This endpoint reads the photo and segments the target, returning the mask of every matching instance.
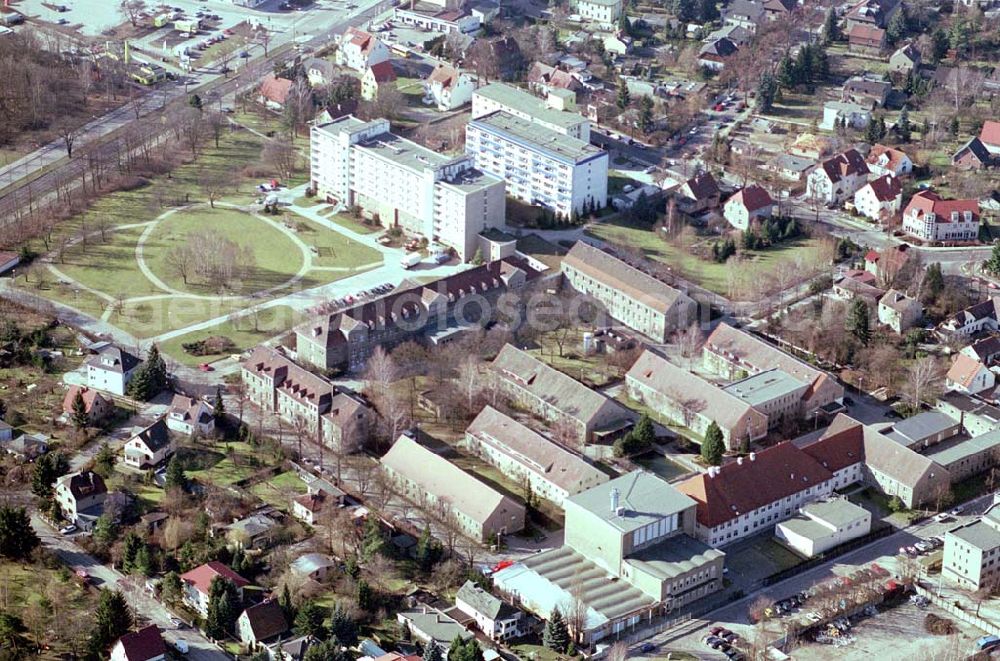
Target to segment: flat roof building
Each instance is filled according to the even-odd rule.
[[[555,109],[549,106],[545,100],[535,96],[529,92],[505,83],[493,82],[478,88],[473,94],[472,107],[472,119],[476,119],[499,111],[503,111],[527,121],[535,123],[552,131],[570,136],[586,142],[590,139],[590,121],[578,113]]]
[[[871,526],[871,512],[842,498],[830,499],[832,500],[811,502],[802,507],[799,515],[776,525],[775,530],[776,537],[798,553],[808,558],[814,557],[828,550],[869,533]]]

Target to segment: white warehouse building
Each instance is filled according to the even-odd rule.
[[[476,169],[473,158],[467,156],[448,157],[390,133],[390,121],[381,119],[365,122],[351,115],[311,128],[311,183],[320,198],[342,202],[346,206],[357,206],[387,227],[398,227],[454,249],[463,260],[470,260],[478,247],[478,235],[488,228],[503,228],[505,215],[504,183],[501,179]]]
[[[545,207],[565,217],[606,206],[608,183],[608,153],[582,140],[556,132],[503,111],[498,111],[471,121],[467,127],[466,152],[475,158],[477,167],[487,173],[503,178],[507,183],[508,194],[528,204]]]

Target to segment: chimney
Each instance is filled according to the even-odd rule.
[[[617,515],[619,508],[619,501],[620,493],[617,487],[613,487],[610,492],[611,506],[611,511]]]
[[[756,453],[755,452],[751,452],[749,455],[750,461],[755,461],[756,457]]]

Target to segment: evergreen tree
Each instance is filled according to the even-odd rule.
[[[106,651],[115,641],[130,630],[134,624],[133,617],[123,594],[116,590],[102,590],[97,607],[94,613],[94,627],[91,633],[88,645],[90,653],[97,657],[106,658]]]
[[[281,595],[279,598],[279,604],[288,622],[294,622],[296,614],[296,610],[292,601],[289,588],[287,582],[283,587]]]
[[[294,622],[294,630],[297,635],[311,635],[321,640],[326,639],[328,634],[327,630],[324,624],[324,609],[313,601],[307,601],[300,606],[296,615]]]
[[[716,0],[701,0],[700,7],[700,18],[703,23],[706,23],[718,20],[720,18],[720,14]]]
[[[356,624],[338,602],[332,610],[329,627],[330,635],[338,640],[343,645],[347,647],[353,647],[357,644],[358,638],[358,632]]]
[[[351,661],[351,656],[342,649],[342,645],[336,639],[331,639],[309,647],[302,661]]]
[[[122,539],[121,560],[121,571],[126,574],[130,574],[134,572],[136,568],[136,559],[140,549],[146,545],[139,536],[133,531],[129,531]]]
[[[617,106],[621,109],[627,108],[631,102],[631,97],[625,78],[620,78],[617,94]]]
[[[621,34],[625,36],[631,36],[632,32],[632,27],[630,22],[625,12],[622,12],[618,22],[618,29]]]
[[[925,301],[930,302],[934,302],[942,292],[945,285],[940,262],[928,265],[924,284],[925,288]]]
[[[50,452],[36,458],[32,476],[32,494],[44,499],[51,497],[53,490],[53,484],[57,479],[68,472],[70,466],[60,452]]]
[[[150,548],[150,546],[144,543],[136,553],[134,561],[134,572],[140,575],[148,577],[155,574],[157,568],[154,559],[154,555]]]
[[[160,584],[160,594],[162,599],[166,602],[170,604],[177,602],[182,598],[182,584],[179,575],[176,571],[170,571],[164,577]]]
[[[25,635],[26,628],[21,618],[14,614],[6,611],[0,611],[0,649],[4,650],[4,657],[12,660],[28,658],[32,651],[29,640]]]
[[[115,453],[107,442],[104,442],[95,457],[94,471],[105,478],[110,477],[114,471],[116,459]]]
[[[994,275],[1000,275],[1000,243],[993,245],[992,252],[990,258],[984,262],[983,267],[986,271]]]
[[[106,547],[111,545],[118,539],[120,532],[118,524],[112,515],[108,512],[104,512],[99,516],[94,525],[93,532],[93,539],[101,545]]]
[[[203,109],[203,104],[202,100],[198,94],[193,94],[189,99],[189,105],[194,108],[201,110]]]
[[[555,608],[545,626],[543,633],[543,643],[544,647],[558,653],[565,653],[569,644],[569,635],[568,628],[558,608]]]
[[[864,299],[858,297],[853,300],[849,309],[847,320],[847,330],[859,340],[863,346],[869,344],[871,337],[870,318],[868,305]]]
[[[651,97],[647,95],[643,95],[640,100],[639,107],[639,118],[638,118],[640,130],[645,134],[649,133],[653,130],[654,124],[654,114],[653,116],[654,103]]]
[[[209,600],[205,622],[205,632],[208,637],[217,640],[221,639],[231,632],[240,612],[239,594],[233,581],[217,576],[211,580],[209,595]]]
[[[893,16],[886,27],[886,37],[889,44],[895,45],[905,37],[909,29],[908,21],[905,9],[905,6],[901,6],[899,10]]]
[[[841,32],[835,9],[832,7],[827,11],[822,31],[822,35],[823,43],[827,45],[841,39]]]
[[[777,81],[780,86],[785,89],[793,89],[798,83],[798,69],[787,50],[779,63],[777,77]]]
[[[655,442],[656,438],[654,426],[650,418],[647,414],[643,414],[633,430],[632,434],[637,444],[641,446],[648,447],[652,446]]]
[[[378,605],[378,599],[376,593],[366,580],[360,579],[357,584],[357,601],[359,608],[365,611],[374,612]]]
[[[221,391],[221,387],[217,387],[213,404],[213,410],[212,414],[214,422],[218,425],[221,425],[225,420],[225,413],[226,411]]]
[[[710,424],[705,434],[704,440],[701,446],[701,456],[704,461],[710,465],[716,466],[721,463],[725,450],[724,437],[720,428],[714,420]]]
[[[904,105],[900,113],[900,115],[896,125],[896,131],[901,142],[905,143],[909,142],[911,138],[912,128],[907,107]]]
[[[183,490],[187,488],[187,479],[180,460],[175,453],[168,462],[164,477],[164,488],[168,490],[178,488]]]
[[[422,661],[443,661],[443,655],[440,649],[432,638],[427,643],[424,649],[422,657]]]
[[[773,75],[765,72],[762,76],[759,84],[755,101],[757,109],[763,112],[768,112],[772,109],[776,94],[778,90],[778,85]]]
[[[449,646],[448,655],[448,661],[483,661],[483,656],[482,651],[478,643],[475,638],[471,638],[464,640],[457,634]]]
[[[440,556],[441,549],[432,536],[429,526],[425,526],[418,540],[415,550],[416,560],[422,570],[427,571],[431,570]]]
[[[931,34],[932,44],[932,60],[935,65],[947,56],[950,45],[948,36],[940,27]]]
[[[957,115],[952,117],[949,127],[949,131],[953,137],[957,136],[961,130],[961,126],[959,117]]]
[[[167,370],[165,362],[159,352],[157,345],[153,344],[151,347],[145,362],[148,368],[150,374],[151,384],[155,390],[152,394],[154,396],[167,387]]]
[[[39,539],[31,525],[29,515],[24,507],[14,507],[10,505],[1,505],[0,510],[0,557],[12,560],[27,560],[40,543]]]
[[[72,404],[72,412],[71,419],[76,429],[81,430],[85,429],[89,423],[89,416],[87,410],[85,401],[82,393],[82,389],[77,389]]]
[[[385,539],[379,521],[376,517],[369,517],[366,521],[361,546],[361,554],[363,559],[368,560],[376,555],[383,554],[385,550]]]

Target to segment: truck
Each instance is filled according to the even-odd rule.
[[[401,266],[405,269],[409,269],[415,266],[421,262],[422,258],[421,254],[417,252],[412,252],[406,254],[401,260]]]
[[[178,20],[174,22],[174,29],[182,33],[192,34],[197,33],[200,27],[200,21],[196,19],[188,19],[184,20]]]
[[[157,28],[163,27],[174,19],[174,13],[164,13],[154,17],[153,22],[153,26]]]

